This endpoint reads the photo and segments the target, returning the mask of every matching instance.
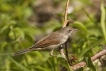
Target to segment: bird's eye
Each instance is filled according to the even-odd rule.
[[[70,29],[69,32],[71,31]]]

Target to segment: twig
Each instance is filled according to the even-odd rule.
[[[106,55],[106,46],[104,49],[95,55],[91,57],[91,60],[92,62],[104,55]],[[74,70],[75,70],[82,67],[86,66],[86,63],[85,62],[81,62],[72,66],[70,67]]]
[[[69,19],[68,21],[67,15],[69,3],[70,0],[67,0],[66,5],[66,7],[64,15],[64,22],[63,27],[64,27],[68,26],[71,21]],[[66,54],[66,58],[70,66],[71,66],[71,62],[68,55],[67,42],[65,42],[65,48]]]
[[[71,0],[67,0],[66,5],[64,16],[64,22],[63,27],[64,27],[68,26],[71,21],[72,20],[68,20],[67,17],[68,8],[69,2]],[[71,64],[71,62],[68,55],[67,43],[66,41],[65,46],[66,56],[65,56],[63,48],[60,50],[60,52],[63,56],[66,60],[67,58],[67,60],[70,66]]]
[[[68,20],[64,21],[63,27],[64,27],[68,26],[70,22],[74,22],[71,20]]]
[[[68,53],[67,42],[66,40],[65,46],[66,58],[70,66],[72,65],[72,63],[69,58]]]
[[[67,15],[69,2],[71,0],[67,0],[66,7],[64,15],[64,21],[67,21]]]

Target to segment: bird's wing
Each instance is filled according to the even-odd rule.
[[[46,47],[50,45],[55,45],[60,43],[61,42],[59,38],[61,37],[58,37],[60,35],[57,33],[53,32],[53,33],[44,38],[40,40],[34,45],[30,48],[41,48]],[[59,35],[58,36],[55,36],[53,35]]]

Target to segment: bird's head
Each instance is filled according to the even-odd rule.
[[[64,34],[69,36],[70,35],[77,30],[77,29],[70,27],[65,27],[61,29],[58,31]]]

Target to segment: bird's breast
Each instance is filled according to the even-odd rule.
[[[62,35],[61,40],[62,43],[61,44],[65,43],[67,41],[68,37],[68,35]]]

